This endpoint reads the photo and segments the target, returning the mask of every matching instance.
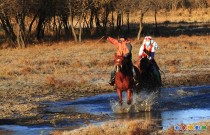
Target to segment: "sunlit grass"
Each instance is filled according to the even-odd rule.
[[[75,44],[72,42],[52,43],[52,46],[40,46],[30,47],[24,50],[20,49],[0,50],[1,54],[0,61],[2,64],[0,67],[0,76],[2,79],[6,78],[9,83],[14,85],[18,82],[23,82],[28,84],[32,83],[36,83],[38,85],[52,85],[62,87],[73,87],[86,84],[86,86],[89,85],[96,86],[99,81],[100,85],[106,87],[110,72],[113,67],[113,58],[116,48],[111,44],[107,42],[101,42],[97,44],[94,44],[94,41],[86,41],[85,43],[73,45]],[[193,69],[198,70],[201,68],[208,67],[210,64],[209,57],[210,59],[210,47],[207,46],[208,40],[208,36],[180,36],[176,37],[168,37],[170,38],[160,37],[154,38],[159,45],[160,49],[156,51],[155,58],[161,69],[167,73],[180,73],[184,69]],[[133,49],[132,51],[133,55],[133,61],[138,61],[138,51],[140,46],[140,42],[132,41]],[[32,87],[30,84],[28,87]],[[22,89],[21,87],[18,89]]]
[[[210,12],[210,8],[202,8],[198,9],[193,9],[195,10],[189,9],[179,9],[175,11],[170,11],[162,10],[157,13],[157,22],[160,23],[167,22],[165,21],[172,22],[176,22],[174,23],[181,22],[210,22],[210,17],[209,19]],[[144,22],[146,23],[150,22],[148,23],[154,22],[154,12],[147,12],[144,18]],[[130,20],[140,21],[135,17]],[[136,14],[136,16],[139,16],[139,14]]]
[[[135,134],[143,135],[148,134],[155,131],[154,129],[149,128],[150,124],[151,124],[150,121],[138,120],[131,120],[127,121],[119,120],[118,121],[114,121],[105,123],[101,125],[90,125],[86,128],[81,128],[76,130],[70,131],[58,132],[58,131],[53,134],[56,135],[103,135],[137,135]]]

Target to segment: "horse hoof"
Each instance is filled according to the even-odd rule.
[[[127,101],[127,104],[130,105],[131,104],[131,100]]]

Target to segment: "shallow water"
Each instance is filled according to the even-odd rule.
[[[119,106],[117,101],[118,97],[116,93],[104,94],[88,97],[81,98],[77,100],[73,101],[55,102],[46,102],[42,104],[46,105],[45,111],[52,113],[70,113],[74,112],[83,113],[87,113],[99,115],[108,115],[112,120],[117,119],[149,119],[154,120],[158,120],[159,124],[158,126],[162,129],[166,129],[173,125],[175,126],[179,124],[188,124],[205,120],[210,120],[210,86],[197,86],[195,87],[187,87],[167,88],[161,89],[161,97],[157,98],[158,97],[156,93],[152,93],[148,94],[143,92],[138,95],[134,95],[132,105],[128,105],[125,103],[123,103],[122,107]],[[32,135],[43,134],[41,135],[47,134],[51,131],[58,129],[62,129],[64,128],[69,130],[86,125],[81,121],[75,121],[74,123],[65,121],[60,125],[55,127],[39,126],[30,126],[8,125],[0,125],[0,130],[12,131],[7,133],[10,135],[20,135],[25,134]],[[145,108],[149,108],[150,112],[145,112]],[[126,94],[123,99],[126,103]],[[93,123],[96,121],[92,121]]]

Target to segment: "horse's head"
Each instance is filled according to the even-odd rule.
[[[115,55],[114,61],[116,68],[116,70],[117,72],[121,70],[123,66],[123,62],[124,60],[123,56],[119,56]]]
[[[145,57],[141,59],[140,62],[139,67],[141,71],[147,71],[150,67],[150,63],[148,58],[146,57]]]

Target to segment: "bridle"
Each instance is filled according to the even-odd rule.
[[[116,72],[120,72],[122,68],[123,61],[123,57],[119,56],[118,55],[115,59],[115,64]]]

